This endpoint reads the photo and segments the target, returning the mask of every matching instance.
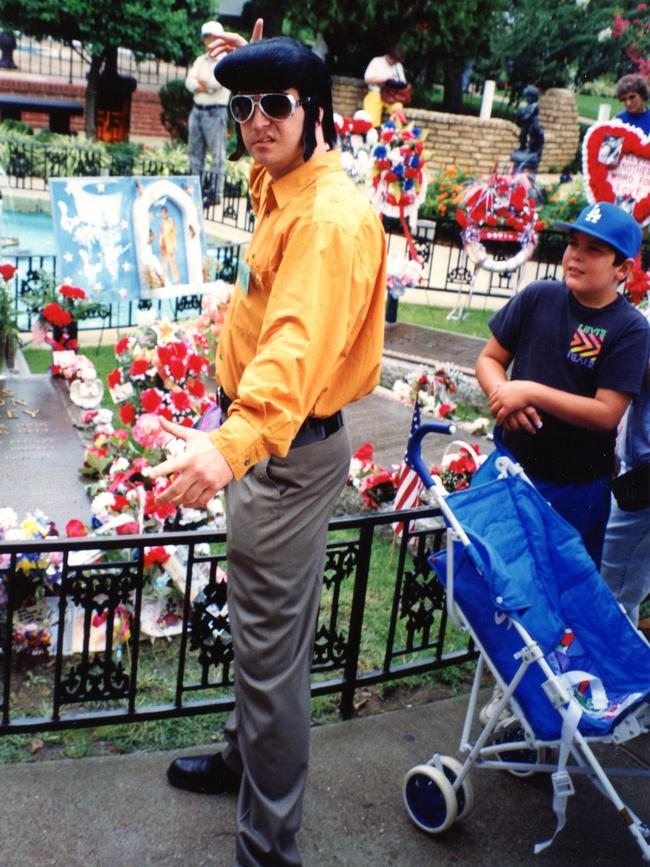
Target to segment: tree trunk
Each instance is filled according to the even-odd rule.
[[[89,71],[87,74],[87,85],[85,97],[85,134],[89,140],[96,140],[96,111],[97,89],[99,73],[104,57],[103,53],[99,55],[92,54]]]
[[[454,59],[448,61],[445,69],[443,107],[443,111],[450,113],[458,114],[462,113],[463,106],[462,75],[464,67],[464,62]]]

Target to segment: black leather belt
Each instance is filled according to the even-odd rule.
[[[200,105],[196,103],[193,103],[193,107],[201,111],[206,111],[218,109],[226,109],[227,105],[224,104]]]
[[[300,447],[324,440],[342,428],[344,423],[342,413],[339,411],[326,418],[308,417],[304,421],[290,445],[291,449]],[[217,392],[217,401],[225,417],[232,402],[220,386]]]

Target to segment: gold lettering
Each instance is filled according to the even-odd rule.
[[[18,418],[18,414],[16,411],[12,410],[7,410],[6,414],[6,418],[10,418],[14,419]]]
[[[23,412],[30,416],[31,418],[35,418],[39,415],[40,411],[41,410],[35,410],[23,409]]]
[[[12,398],[11,402],[13,406],[21,405],[22,406],[28,406],[27,401],[20,399],[16,398]]]

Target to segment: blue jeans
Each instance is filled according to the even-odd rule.
[[[607,527],[603,551],[601,573],[617,599],[623,606],[634,624],[638,624],[639,614],[639,605],[650,592],[650,507],[635,511],[621,511],[613,500],[610,518]]]

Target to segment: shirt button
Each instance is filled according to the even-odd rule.
[[[251,461],[247,459],[243,463],[244,466],[249,466],[251,462]]]

